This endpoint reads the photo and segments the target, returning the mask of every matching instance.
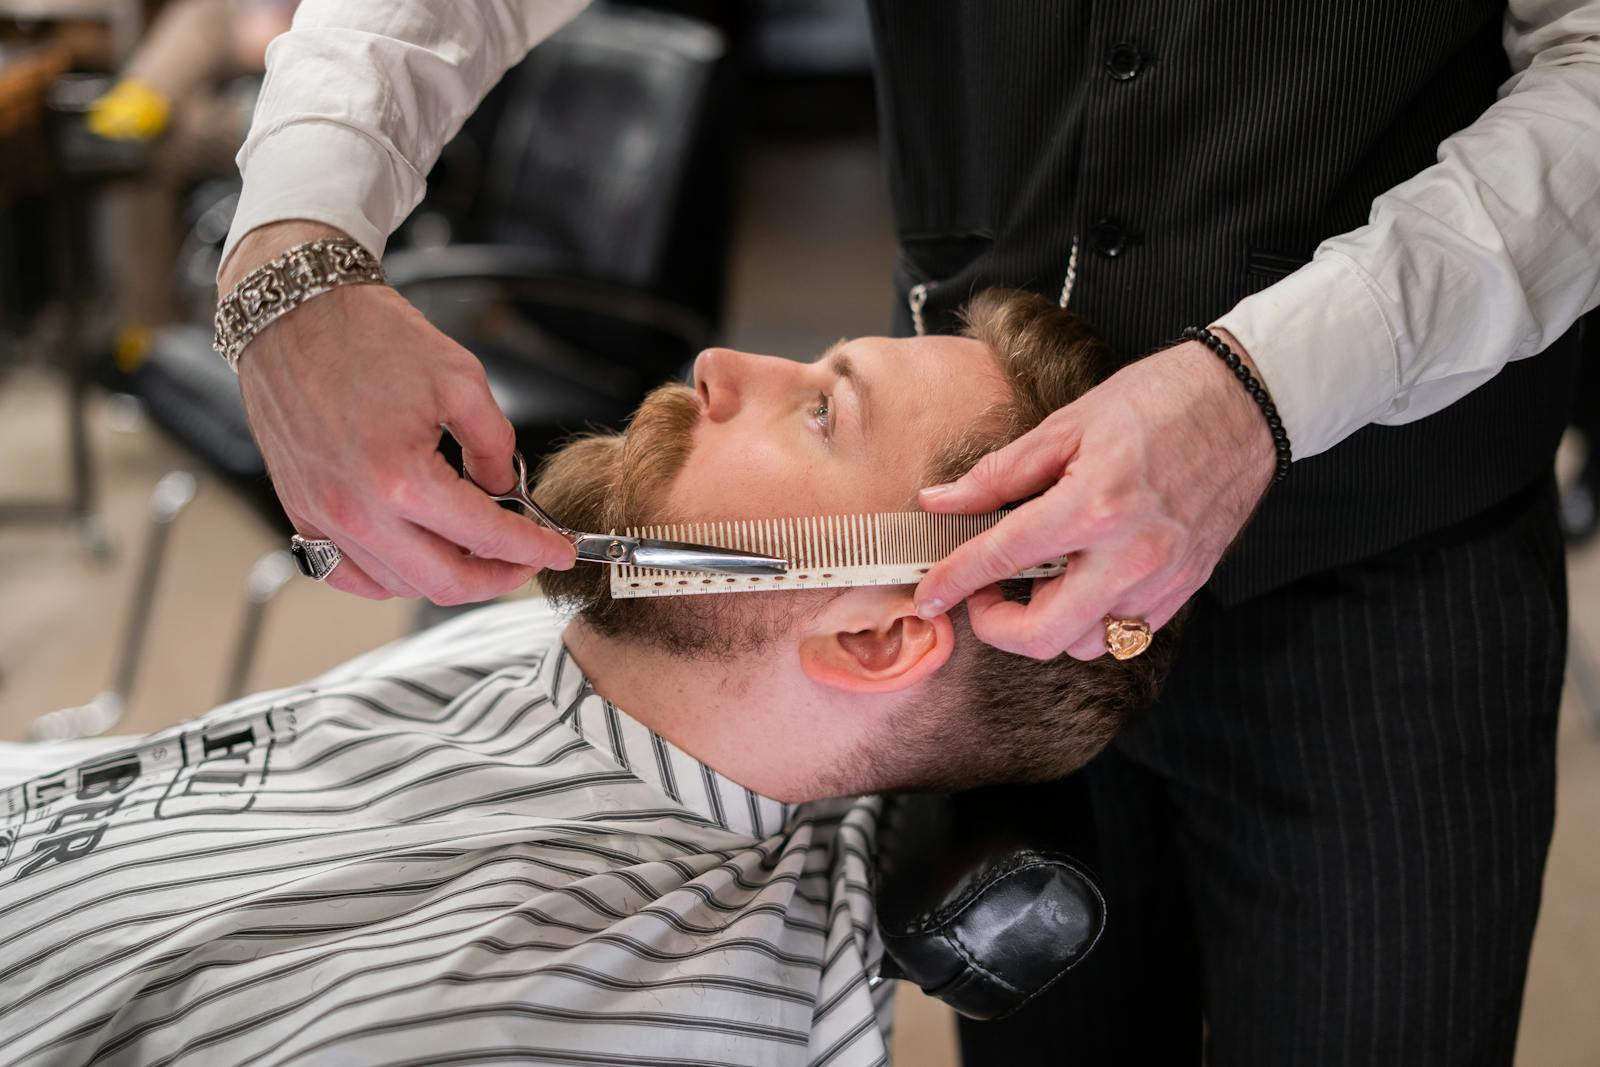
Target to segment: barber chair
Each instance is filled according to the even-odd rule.
[[[1023,794],[1023,787],[999,786],[952,795],[910,794],[887,798],[879,824],[874,891],[884,955],[879,978],[909,980],[971,1020],[1000,1019],[1022,1008],[1085,958],[1099,940],[1106,921],[1104,898],[1093,876],[1066,851],[1079,846],[1057,813],[1040,811],[1037,790]]]

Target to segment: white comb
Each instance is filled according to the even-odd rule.
[[[610,589],[613,599],[796,589],[817,589],[917,583],[935,564],[969,539],[994,527],[1009,510],[980,515],[943,515],[920,512],[902,512],[723,521],[628,528],[627,536],[692,542],[782,557],[789,562],[784,575],[714,575],[620,565],[612,568]],[[1014,575],[1019,578],[1048,577],[1064,572],[1065,559],[1054,559]]]

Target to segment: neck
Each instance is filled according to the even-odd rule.
[[[863,740],[863,727],[878,709],[855,706],[863,699],[816,686],[800,668],[794,645],[780,640],[764,653],[718,662],[671,655],[648,645],[599,634],[579,618],[568,626],[562,638],[596,692],[676,746],[735,782],[773,799],[790,802],[817,799],[840,791],[830,787]]]

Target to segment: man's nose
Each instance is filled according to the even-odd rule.
[[[762,393],[779,384],[778,379],[797,370],[799,365],[780,358],[753,354],[725,348],[711,348],[700,353],[694,364],[694,379],[696,390],[708,419],[717,422],[729,420]]]

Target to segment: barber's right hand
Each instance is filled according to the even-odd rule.
[[[249,421],[286,514],[302,536],[332,538],[345,556],[325,582],[344,591],[375,599],[423,596],[442,606],[488,600],[525,583],[541,568],[567,569],[575,560],[567,539],[492,501],[477,485],[502,493],[514,486],[514,431],[492,397],[480,361],[436,330],[397,291],[378,285],[349,285],[313,298],[267,327],[246,348],[239,361],[240,382]],[[218,281],[224,294],[252,268],[293,244],[339,233],[318,223],[288,222],[254,229],[235,249]],[[436,450],[442,426],[459,442],[470,481],[462,478]]]

